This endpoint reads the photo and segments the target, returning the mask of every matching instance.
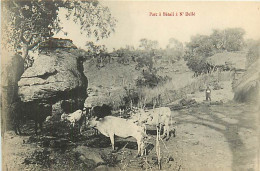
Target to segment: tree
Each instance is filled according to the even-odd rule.
[[[154,69],[153,65],[154,67],[153,56],[152,52],[143,51],[139,51],[139,54],[137,60],[136,58],[137,63],[136,68],[140,68],[139,69],[146,67],[150,72],[153,72],[155,68]]]
[[[243,29],[239,28],[228,28],[230,29],[225,29],[224,31],[225,39],[226,43],[225,41],[225,49],[228,51],[238,51],[242,49],[245,44],[243,36],[244,36],[245,32]]]
[[[144,50],[153,50],[158,48],[159,46],[159,45],[158,41],[149,40],[144,38],[140,40],[140,45],[138,46]]]
[[[38,47],[39,43],[51,37],[56,33],[63,30],[60,23],[58,12],[61,8],[67,9],[66,19],[72,18],[74,22],[80,24],[82,31],[86,32],[86,36],[94,36],[97,40],[108,37],[115,27],[116,21],[112,16],[108,8],[104,6],[96,0],[85,1],[73,0],[66,0],[60,1],[50,0],[46,1],[40,0],[22,1],[14,0],[2,1],[3,20],[2,24],[3,28],[2,32],[3,34],[4,46],[10,50],[18,52],[20,50],[22,50],[22,56],[25,61],[28,56],[28,51]]]
[[[166,48],[170,49],[179,50],[183,50],[183,44],[181,42],[174,38],[170,38],[169,41],[169,42],[166,47]]]
[[[131,57],[132,53],[129,48],[121,48],[116,51],[117,57],[119,57],[117,61],[118,63],[125,64],[129,64],[130,60],[131,62]]]
[[[170,38],[165,50],[165,55],[168,59],[173,61],[176,60],[180,60],[183,55],[184,52],[183,45],[181,42],[174,38]]]
[[[150,70],[150,72],[155,69],[153,67],[154,59],[156,56],[156,51],[158,51],[159,44],[158,41],[149,40],[145,38],[144,38],[140,40],[140,45],[138,46],[142,49],[138,51],[138,55],[139,54],[136,60],[138,64],[137,64],[136,68],[141,69],[139,68],[146,67]]]
[[[138,51],[135,50],[134,46],[126,45],[125,48],[121,48],[116,50],[115,48],[112,53],[113,56],[117,56],[118,58],[117,62],[123,64],[127,64],[127,66],[130,62],[131,61],[136,62],[136,57],[138,57]]]
[[[107,51],[106,47],[104,46],[106,45],[95,45],[92,41],[90,42],[86,42],[86,43],[85,45],[88,50],[87,49],[88,53],[89,53],[94,57],[95,57]]]
[[[225,50],[230,51],[237,51],[242,49],[245,44],[245,42],[243,37],[245,33],[245,32],[243,29],[239,28],[227,28],[229,29],[221,30],[213,30],[213,32],[210,36],[210,37],[212,40],[213,44],[217,51],[221,51]]]
[[[189,68],[190,69],[194,72],[194,76],[198,76],[203,73],[209,73],[211,65],[206,62],[205,57],[202,58],[202,57],[195,56],[191,58],[187,61],[187,65]]]
[[[99,67],[103,67],[104,65],[104,59],[108,57],[109,59],[110,57],[110,56],[107,51],[107,47],[106,49],[105,45],[95,45],[92,41],[90,42],[86,42],[86,45],[85,45],[88,50],[87,52],[91,55],[93,59],[96,58],[97,60],[97,66]]]
[[[195,75],[198,75],[202,73],[206,73],[210,71],[211,65],[206,62],[205,62],[207,57],[214,55],[216,53],[225,51],[236,51],[241,50],[244,46],[245,45],[244,41],[243,36],[245,33],[244,29],[238,28],[227,28],[229,29],[221,30],[213,30],[213,32],[210,36],[204,35],[197,35],[192,37],[190,42],[186,44],[186,50],[185,48],[184,58],[187,62],[188,67],[195,72]],[[255,55],[249,55],[251,57]],[[254,53],[253,51],[252,54]]]
[[[226,44],[224,32],[220,30],[214,29],[213,32],[210,37],[211,37],[213,45],[216,50],[220,52],[224,50],[225,50],[225,44]]]
[[[210,36],[202,35],[196,35],[191,38],[191,42],[190,42],[186,45],[189,50],[195,55],[207,57],[213,55],[214,53],[214,48],[211,37]]]

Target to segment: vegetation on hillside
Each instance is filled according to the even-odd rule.
[[[127,104],[131,101],[135,104],[142,99],[137,94],[142,94],[147,99],[146,103],[151,103],[152,99],[162,96],[163,98],[170,99],[172,94],[178,93],[169,91],[175,88],[177,84],[176,81],[171,81],[172,77],[166,74],[161,75],[162,71],[172,72],[176,69],[170,67],[176,67],[174,64],[179,62],[184,59],[189,69],[195,73],[194,75],[197,76],[204,73],[211,73],[214,69],[219,68],[222,70],[232,69],[226,66],[215,66],[212,64],[207,62],[206,59],[217,53],[223,52],[227,51],[231,53],[235,51],[242,50],[245,46],[243,36],[245,31],[237,27],[232,29],[218,30],[213,30],[212,34],[208,36],[204,35],[195,35],[188,44],[184,47],[182,43],[174,38],[170,38],[168,45],[164,48],[159,48],[159,44],[157,40],[141,39],[138,48],[131,46],[126,46],[125,48],[115,49],[109,54],[109,58],[115,59],[119,65],[118,66],[126,67],[127,66],[135,68],[135,71],[140,73],[137,79],[133,79],[135,85],[130,87],[124,85],[126,89],[131,90],[130,94],[127,90],[122,99],[122,103]],[[187,85],[184,85],[179,88],[185,87]],[[159,87],[160,91],[156,91]],[[123,70],[118,72],[124,72]],[[170,100],[164,100],[168,102]]]
[[[135,69],[140,71],[141,73],[142,71],[142,77],[138,78],[136,85],[139,87],[143,87],[147,86],[152,88],[157,86],[158,84],[163,83],[169,79],[168,77],[164,77],[160,76],[157,73],[158,69],[155,64],[159,61],[165,61],[168,63],[173,63],[181,59],[183,55],[183,47],[182,43],[177,40],[173,38],[171,38],[170,40],[169,38],[169,43],[165,49],[159,49],[159,45],[157,41],[150,40],[146,39],[141,39],[140,41],[139,48],[137,49],[133,48],[135,47],[128,46],[124,48],[119,49],[112,52],[111,56],[115,56],[118,57],[118,62],[125,65],[130,64],[130,62],[134,63],[135,65]]]
[[[208,63],[206,62],[206,58],[207,58],[217,53],[219,53],[225,51],[231,52],[238,51],[242,50],[245,46],[245,42],[243,37],[245,33],[244,29],[238,28],[227,28],[229,29],[219,30],[213,30],[212,34],[208,36],[204,35],[197,35],[193,37],[192,37],[190,42],[186,44],[186,46],[184,58],[187,62],[188,67],[193,71],[194,71],[196,76],[197,76],[203,73],[207,73],[211,70],[212,70],[214,66],[212,66]]]

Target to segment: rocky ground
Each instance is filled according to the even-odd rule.
[[[172,130],[176,129],[176,137],[172,137],[167,141],[164,140],[160,142],[161,156],[161,166],[162,170],[224,170],[244,170],[255,171],[260,170],[259,145],[260,138],[259,131],[260,120],[258,108],[254,105],[246,104],[239,104],[232,101],[233,95],[230,81],[221,82],[221,88],[217,90],[212,90],[212,102],[205,102],[205,92],[203,91],[187,95],[187,100],[178,101],[186,105],[177,105],[177,109],[174,104],[169,104],[172,110]],[[73,129],[68,129],[62,124],[55,124],[52,126],[45,123],[45,132],[40,136],[33,135],[33,122],[28,122],[22,129],[26,134],[22,136],[17,136],[11,131],[5,133],[3,141],[3,170],[147,170],[158,170],[158,165],[155,148],[156,128],[149,126],[147,133],[151,137],[147,143],[147,156],[136,158],[137,148],[137,144],[133,138],[124,139],[117,137],[115,141],[116,151],[112,151],[109,138],[102,135],[93,135],[93,130],[86,130],[82,135],[78,135]]]
[[[230,102],[217,105],[210,105],[210,103],[204,102],[196,106],[176,111],[172,111],[172,115],[174,119],[173,125],[176,130],[176,137],[171,137],[169,141],[164,141],[160,143],[162,159],[162,170],[259,170],[259,131],[259,115],[256,108],[252,105],[238,104]],[[108,138],[101,135],[96,136],[92,135],[92,130],[86,131],[83,135],[78,137],[72,141],[64,141],[64,144],[49,137],[39,136],[18,136],[11,132],[7,132],[4,136],[4,156],[3,167],[8,170],[94,170],[143,170],[145,169],[158,170],[155,148],[155,128],[148,126],[148,134],[153,137],[148,141],[147,151],[148,149],[148,156],[136,158],[137,146],[132,138],[126,139],[116,138],[116,143],[117,151],[112,153],[111,146]],[[43,143],[43,139],[51,140],[49,144]]]

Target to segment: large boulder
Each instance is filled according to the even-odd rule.
[[[85,164],[87,168],[92,170],[93,169],[97,166],[103,164],[105,164],[105,162],[102,158],[102,155],[104,155],[104,152],[100,151],[100,149],[91,148],[83,146],[78,146],[77,148],[73,149],[74,152],[79,154],[79,159]]]
[[[247,71],[246,71],[242,77],[234,87],[234,92],[235,92],[234,96],[234,100],[238,102],[248,102],[252,103],[259,104],[260,100],[260,95],[259,91],[260,91],[259,87],[260,81],[260,69],[259,64],[260,66],[260,60],[257,60],[255,63],[248,67]]]
[[[84,102],[87,96],[86,90],[88,83],[87,79],[83,72],[83,58],[77,54],[77,49],[73,44],[71,40],[57,39],[51,39],[46,42],[40,45],[40,51],[39,55],[35,60],[32,66],[25,71],[20,80],[18,84],[19,88],[18,94],[22,102],[30,104],[45,103],[53,105],[53,114],[68,113],[84,107]]]

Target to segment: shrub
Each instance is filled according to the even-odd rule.
[[[112,167],[116,166],[117,163],[119,163],[119,159],[118,161],[117,156],[111,153],[110,153],[106,155],[104,154],[102,154],[101,157],[105,162],[107,165]]]
[[[50,151],[49,151],[45,148],[44,150],[40,151],[36,150],[30,157],[27,157],[25,158],[23,163],[28,165],[29,164],[35,164],[40,165],[45,168],[49,168],[54,162],[55,164],[55,160],[50,158]]]
[[[143,72],[143,77],[138,78],[136,82],[136,86],[139,87],[148,87],[153,88],[157,86],[158,84],[162,84],[171,79],[170,77],[166,76],[164,77],[157,75],[153,72]]]
[[[138,93],[138,90],[134,89],[128,89],[126,86],[125,88],[126,94],[123,98],[124,103],[126,106],[130,106],[132,101],[132,105],[137,105],[140,99],[140,92],[139,94],[140,90]]]

